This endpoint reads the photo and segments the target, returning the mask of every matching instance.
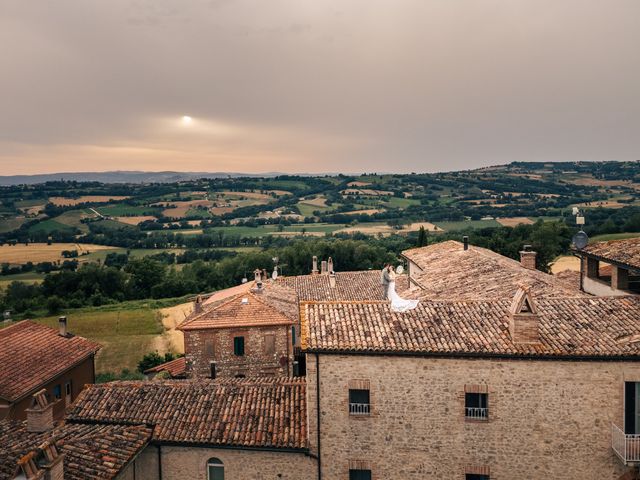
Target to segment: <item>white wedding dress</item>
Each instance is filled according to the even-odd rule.
[[[419,300],[404,299],[399,296],[396,291],[395,284],[395,280],[391,280],[389,284],[388,289],[388,297],[391,303],[391,310],[395,312],[405,312],[414,309],[419,304]]]

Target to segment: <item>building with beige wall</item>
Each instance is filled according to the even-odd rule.
[[[584,291],[593,295],[604,296],[622,296],[640,293],[640,238],[635,238],[628,239],[597,242],[588,245],[584,248],[575,251],[581,258],[581,286]]]

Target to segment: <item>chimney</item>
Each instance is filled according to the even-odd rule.
[[[324,259],[321,263],[321,274],[326,274],[327,272],[327,261],[324,261]]]
[[[335,288],[336,286],[336,277],[335,272],[331,271],[330,270],[329,277],[329,283],[331,288]]]
[[[314,255],[312,258],[312,272],[310,272],[314,275],[319,273],[318,268],[318,260],[317,256]]]
[[[53,428],[53,403],[48,402],[46,395],[46,389],[42,389],[32,396],[32,407],[26,410],[27,416],[27,431],[35,433],[40,433],[48,431]]]
[[[67,325],[67,317],[65,316],[60,316],[59,319],[59,335],[63,337],[67,337],[68,336]]]
[[[45,480],[64,480],[64,455],[59,452],[57,447],[53,441],[48,440],[39,447],[44,456],[41,466],[46,471]]]
[[[328,260],[327,265],[328,273],[332,273],[334,272],[333,263],[332,257],[329,257]]]
[[[256,269],[255,271],[254,269],[254,279],[256,283],[261,282],[262,276],[262,272],[260,269]]]
[[[199,314],[202,313],[203,310],[202,305],[202,299],[200,295],[198,295],[195,300],[194,303],[194,312],[195,314]]]
[[[509,311],[509,331],[513,342],[517,344],[535,344],[540,343],[539,322],[539,318],[537,312],[530,290],[526,287],[520,286],[515,295]]]
[[[263,269],[262,273],[262,277],[263,281],[266,281],[269,277],[266,269]]]
[[[465,251],[468,250],[469,245],[468,240],[468,236],[463,236],[463,247]]]
[[[537,253],[531,250],[531,245],[524,245],[523,249],[520,253],[520,260],[521,266],[528,269],[535,270],[536,268],[536,257]]]

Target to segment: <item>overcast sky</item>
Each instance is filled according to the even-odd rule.
[[[73,0],[37,1],[0,0],[0,175],[70,171],[141,170],[268,172],[418,172],[461,169],[519,161],[635,160],[640,158],[640,0]]]

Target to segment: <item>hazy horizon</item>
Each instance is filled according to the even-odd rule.
[[[25,175],[68,172],[140,171],[286,173],[390,172],[399,173],[464,170],[519,161],[631,161],[640,159],[640,55],[639,2],[632,0],[508,0],[397,0],[314,1],[310,0],[195,0],[183,3],[177,0],[62,0],[48,3],[0,0],[0,35],[2,110],[0,117],[0,175]]]

